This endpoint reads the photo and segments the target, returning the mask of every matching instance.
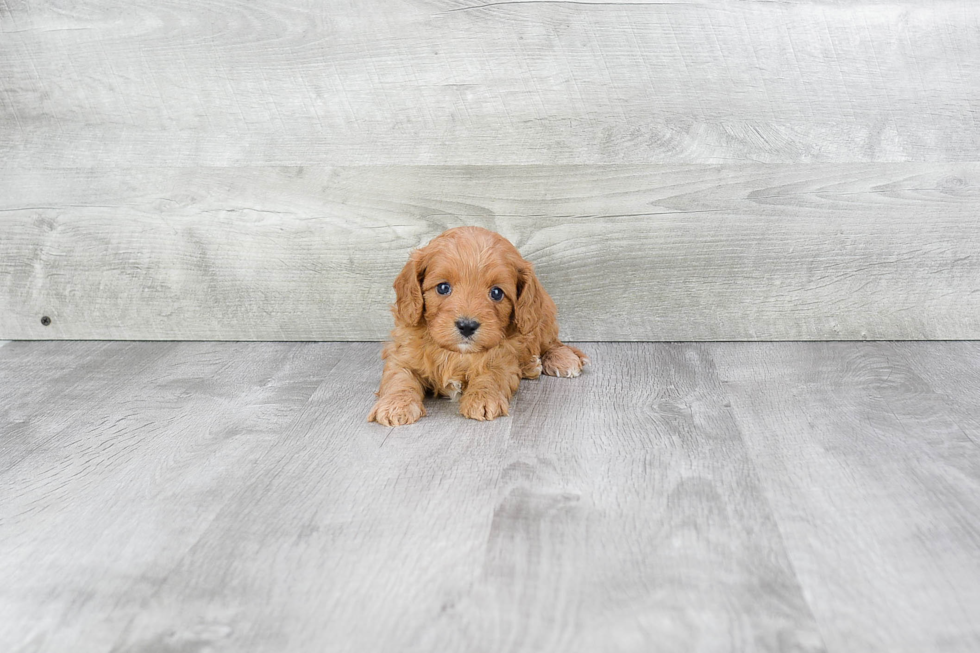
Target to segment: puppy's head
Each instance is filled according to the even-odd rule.
[[[529,333],[541,320],[544,293],[530,263],[524,260],[514,246],[500,235],[478,227],[461,227],[446,231],[423,248],[413,252],[408,262],[395,281],[396,301],[393,311],[398,324],[404,326],[425,325],[434,342],[445,349],[462,353],[474,353],[494,348],[506,337],[514,332]]]

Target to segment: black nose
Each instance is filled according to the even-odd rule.
[[[466,318],[460,318],[455,323],[458,330],[463,337],[470,337],[480,327],[480,323],[474,320]]]

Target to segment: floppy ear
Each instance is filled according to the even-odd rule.
[[[396,293],[396,301],[392,308],[392,312],[398,320],[409,325],[416,325],[420,323],[422,318],[424,305],[421,282],[424,271],[422,260],[421,250],[414,250],[408,261],[393,283],[393,287]]]
[[[547,311],[548,297],[536,275],[531,263],[523,260],[518,270],[517,299],[515,307],[515,323],[519,331],[526,335],[532,332],[535,328],[548,319]]]

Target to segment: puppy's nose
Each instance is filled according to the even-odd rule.
[[[455,321],[455,325],[462,336],[467,338],[477,331],[480,326],[480,323],[474,320],[467,318],[461,318]]]

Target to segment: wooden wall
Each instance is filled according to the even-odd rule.
[[[980,5],[969,0],[629,2],[406,0],[47,1],[1,0],[0,5],[0,338],[243,339],[380,339],[390,327],[391,282],[410,250],[451,225],[479,224],[502,232],[533,261],[560,308],[563,336],[576,340],[915,339],[980,337]]]

